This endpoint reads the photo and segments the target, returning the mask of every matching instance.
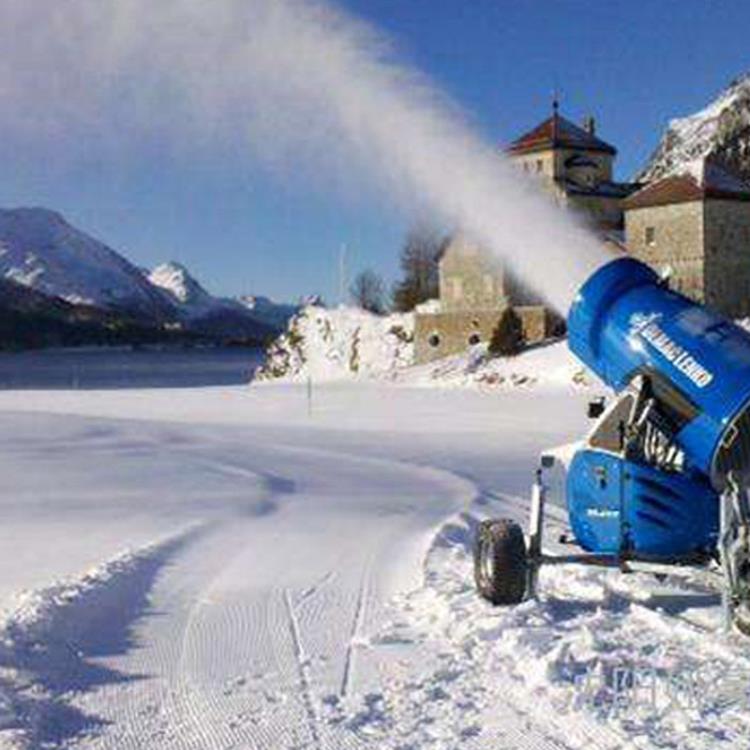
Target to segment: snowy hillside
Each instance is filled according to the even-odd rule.
[[[255,373],[258,380],[286,379],[292,381],[305,380],[308,376],[319,382],[356,377],[393,378],[399,370],[409,365],[413,357],[413,316],[409,314],[396,314],[383,317],[359,309],[342,307],[332,310],[309,304],[290,320],[288,330],[268,347],[266,361]]]
[[[0,211],[0,276],[24,285],[48,295],[59,297],[69,302],[125,311],[158,321],[173,317],[172,307],[160,290],[154,288],[137,268],[112,249],[72,226],[58,213],[42,208],[20,208]]]
[[[645,166],[635,178],[640,181],[651,181],[665,176],[683,173],[689,163],[710,155],[719,157],[746,178],[750,178],[750,74],[745,74],[736,80],[705,108],[692,115],[672,120],[658,147]]]
[[[379,317],[355,308],[341,308],[330,310],[315,306],[307,306],[291,320],[287,331],[269,347],[265,363],[256,372],[256,379],[298,381],[311,377],[315,381],[355,379],[387,380],[418,387],[494,388],[545,385],[589,385],[595,381],[570,353],[565,342],[559,341],[531,348],[516,357],[506,358],[490,358],[484,347],[479,346],[458,355],[420,366],[413,366],[413,314],[401,314]]]
[[[473,388],[483,390],[523,387],[559,387],[572,386],[579,387],[600,386],[600,381],[585,368],[569,351],[566,341],[557,340],[530,348],[513,357],[491,358],[481,345],[462,354],[445,358],[434,363],[412,367],[399,373],[398,381],[408,385],[426,387]]]

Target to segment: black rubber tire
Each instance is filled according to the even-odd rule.
[[[474,567],[476,587],[483,598],[496,605],[516,604],[522,601],[526,593],[528,569],[527,553],[523,531],[518,523],[507,519],[483,521],[478,527],[474,547]]]

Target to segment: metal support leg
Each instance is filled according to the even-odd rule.
[[[734,475],[729,475],[727,485],[720,499],[720,523],[719,550],[724,579],[724,586],[722,592],[722,607],[723,625],[725,632],[729,632],[732,627],[737,607],[741,603],[747,608],[748,602],[747,582],[742,580],[742,572],[750,559],[750,511],[748,507],[747,488],[739,482]]]
[[[541,563],[544,510],[546,496],[546,489],[542,480],[542,469],[537,469],[535,481],[532,487],[529,538],[528,560],[529,564],[528,583],[527,589],[529,597],[533,598],[537,597],[537,590],[538,574]]]
[[[735,488],[730,484],[722,493],[720,499],[720,529],[719,544],[720,560],[724,578],[724,584],[722,588],[722,624],[724,632],[728,633],[732,627],[734,603],[734,575],[730,550],[733,540],[734,496]]]

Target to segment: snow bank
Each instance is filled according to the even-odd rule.
[[[159,570],[176,551],[202,530],[196,525],[164,540],[133,551],[126,551],[83,573],[80,577],[61,581],[46,588],[19,593],[12,604],[0,616],[0,747],[29,748],[54,744],[96,725],[96,718],[85,715],[68,702],[70,692],[125,678],[92,661],[92,657],[125,652],[131,643],[130,627],[148,608],[148,593]]]
[[[504,732],[512,731],[514,711],[530,726],[554,716],[563,732],[567,747],[626,748],[678,747],[687,750],[747,747],[750,728],[746,714],[750,667],[745,640],[739,635],[721,636],[718,611],[718,574],[671,567],[661,581],[644,573],[623,574],[615,570],[579,566],[543,567],[539,597],[513,607],[495,608],[480,600],[473,589],[471,546],[477,523],[485,516],[508,516],[527,523],[528,501],[500,493],[480,499],[441,528],[426,559],[423,587],[394,600],[390,621],[369,640],[372,648],[394,648],[394,644],[421,643],[424,655],[420,677],[394,678],[380,698],[387,709],[371,728],[387,737],[394,727],[412,726],[411,747],[427,746],[437,730],[447,738],[486,730],[480,717],[503,711]],[[547,543],[568,528],[563,509],[549,505]],[[550,551],[561,553],[565,549],[552,542]],[[557,746],[551,726],[549,747]],[[528,746],[521,735],[514,746]]]
[[[387,316],[378,316],[359,309],[341,307],[332,310],[309,304],[292,318],[285,333],[270,345],[266,354],[266,361],[255,373],[256,380],[276,380],[299,381],[311,378],[316,382],[355,378],[392,379],[397,371],[407,367],[413,360],[413,338],[414,320],[412,314],[395,314]]]
[[[487,355],[486,348],[480,345],[462,354],[446,358],[433,363],[412,367],[398,374],[398,380],[405,384],[424,387],[442,387],[490,389],[541,386],[547,387],[570,386],[585,387],[599,384],[598,380],[578,362],[570,352],[565,341],[558,340],[532,347],[513,357],[492,358]]]
[[[266,360],[255,372],[256,380],[305,381],[308,377],[317,382],[351,379],[383,380],[411,386],[491,389],[526,386],[588,386],[599,382],[587,372],[569,351],[564,341],[555,341],[532,347],[516,356],[507,358],[489,358],[485,346],[480,345],[465,352],[424,365],[413,366],[414,315],[410,314],[376,316],[359,309],[342,307],[331,310],[316,306],[307,306],[291,320],[286,332],[270,345],[266,353]]]

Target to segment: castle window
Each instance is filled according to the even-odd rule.
[[[436,348],[440,345],[440,337],[437,332],[433,332],[428,339],[428,343],[431,347]]]
[[[656,244],[656,240],[655,227],[651,226],[647,226],[645,229],[645,244],[648,246],[653,246]]]
[[[481,338],[479,334],[477,333],[473,333],[468,337],[468,342],[470,346],[474,346],[480,343],[481,342]]]

